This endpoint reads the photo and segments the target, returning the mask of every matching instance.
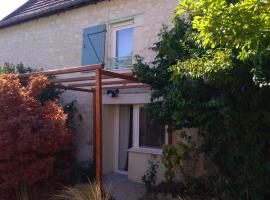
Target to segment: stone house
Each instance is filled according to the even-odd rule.
[[[174,10],[177,5],[177,0],[29,0],[25,4],[3,19],[0,23],[0,67],[6,62],[16,64],[21,62],[26,66],[45,70],[62,68],[72,66],[80,66],[101,63],[105,63],[105,68],[121,73],[130,72],[132,68],[133,56],[139,54],[149,61],[153,59],[155,55],[149,48],[158,40],[158,34],[163,25],[172,26],[171,20],[174,14]],[[140,182],[141,178],[148,166],[148,161],[153,155],[159,160],[162,152],[161,147],[166,141],[165,127],[151,123],[143,106],[150,101],[150,89],[138,89],[120,90],[118,97],[110,97],[104,90],[103,99],[103,173],[118,173],[127,174],[130,180]],[[65,92],[62,97],[63,104],[76,100],[76,106],[78,110],[76,134],[78,149],[78,162],[86,161],[92,158],[92,104],[90,95],[76,92]],[[158,171],[160,180],[163,176],[163,167],[161,163]],[[80,75],[86,77],[89,72]]]

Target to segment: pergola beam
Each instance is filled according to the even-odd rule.
[[[87,92],[90,93],[88,92],[92,93],[93,91],[93,90],[81,88],[67,86],[61,85],[54,85],[54,87],[60,89],[69,90],[83,92]]]
[[[88,77],[83,77],[67,78],[59,79],[51,80],[52,83],[58,83],[73,82],[88,81],[95,80],[95,76],[90,76]],[[102,79],[108,79],[111,77],[105,76],[103,76]]]
[[[39,72],[30,73],[22,74],[19,75],[20,78],[26,78],[31,76],[40,75],[47,75],[45,76],[52,75],[56,75],[65,74],[81,72],[87,71],[91,70],[102,69],[104,68],[102,64],[99,64],[95,65],[84,66],[76,67],[71,67],[60,69],[54,70],[50,70]]]
[[[95,75],[91,75],[93,76],[81,77],[67,78],[63,78],[51,80],[51,82],[56,83],[72,82],[88,81],[95,80]],[[102,79],[112,79],[112,77],[108,76],[104,76],[103,74]],[[132,76],[132,73],[121,73],[121,74],[129,76]]]
[[[117,89],[130,89],[134,88],[132,89],[137,88],[148,88],[151,86],[144,84],[128,85],[128,84],[126,85],[116,85],[102,86],[102,90]],[[94,87],[89,89],[91,90],[90,91],[94,93],[96,90],[96,88]],[[82,89],[84,88],[79,88]]]
[[[132,84],[128,84],[126,85],[120,85],[116,86],[118,85],[113,85],[102,87],[103,90],[110,89],[124,89],[139,88],[145,88],[149,87],[149,85],[143,84],[136,84],[130,85]]]
[[[98,64],[96,65],[85,66],[79,67],[72,67],[61,69],[39,72],[24,74],[19,75],[20,78],[29,78],[30,76],[43,75],[57,75],[75,73],[88,71],[93,70],[94,75],[87,76],[66,78],[50,80],[55,88],[67,90],[77,91],[84,92],[93,93],[93,124],[94,151],[94,155],[96,163],[96,180],[97,184],[102,184],[102,89],[117,89],[141,88],[150,87],[147,85],[138,83],[137,79],[131,75],[133,73],[118,73],[110,71],[104,70],[104,64]],[[69,83],[78,82],[80,81],[94,81],[89,83],[75,84],[70,84],[67,86],[60,84],[63,83]],[[120,80],[115,80],[101,81],[105,79],[122,79]],[[82,88],[80,87],[91,87],[89,88]]]
[[[123,84],[134,83],[134,81],[122,80],[118,81],[120,80],[116,81],[112,81],[102,82],[102,85],[118,85]],[[96,83],[82,83],[80,84],[73,84],[67,85],[70,87],[95,87],[96,85]]]
[[[101,70],[103,75],[109,76],[115,78],[119,78],[121,79],[133,81],[137,82],[137,79],[134,77],[130,75],[123,74],[117,73],[110,71],[105,70]]]

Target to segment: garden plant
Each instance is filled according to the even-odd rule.
[[[165,121],[174,130],[197,127],[200,135],[204,138],[203,143],[195,150],[205,155],[207,159],[217,167],[214,175],[207,178],[199,179],[190,187],[178,192],[183,194],[186,189],[190,190],[199,186],[207,191],[201,199],[230,199],[261,200],[270,199],[270,148],[270,106],[269,102],[270,90],[270,2],[261,0],[180,0],[172,29],[164,28],[159,35],[160,41],[154,45],[153,49],[157,55],[153,63],[145,63],[143,59],[138,56],[134,71],[140,81],[150,84],[153,88],[152,101],[149,107],[153,117],[157,120]],[[184,194],[193,193],[193,190]],[[205,194],[209,194],[207,198]]]
[[[70,162],[72,151],[71,135],[66,126],[67,115],[65,114],[63,109],[57,101],[51,101],[41,102],[37,97],[50,82],[46,77],[42,76],[31,77],[27,85],[23,87],[20,81],[17,74],[5,74],[0,77],[0,139],[0,185],[1,193],[8,192],[13,195],[24,187],[30,188],[51,180],[54,183],[67,178],[70,174]]]

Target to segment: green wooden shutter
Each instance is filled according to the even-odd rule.
[[[93,27],[85,28],[83,34],[83,41],[82,60],[82,65],[88,65],[99,64],[104,63],[105,55],[105,47],[106,29],[106,25],[104,24],[102,25],[95,26]]]

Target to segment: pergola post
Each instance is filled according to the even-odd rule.
[[[96,161],[96,96],[95,92],[96,91],[92,92],[93,98],[93,112],[92,110],[93,116],[92,115],[93,123],[93,139],[92,137],[93,143],[92,141],[93,145],[93,160]]]
[[[102,76],[102,72],[101,69],[96,69],[96,81],[95,100],[95,132],[96,130],[95,135],[96,144],[95,142],[96,150],[96,182],[98,185],[102,185],[102,84],[101,80]]]
[[[85,92],[89,93],[93,93],[93,154],[95,159],[96,165],[96,183],[102,187],[102,89],[108,89],[115,88],[119,89],[138,88],[149,87],[144,84],[139,84],[136,78],[130,73],[118,73],[110,71],[104,70],[104,64],[97,64],[95,65],[84,66],[74,67],[70,67],[62,69],[50,70],[38,72],[22,74],[19,75],[20,78],[28,78],[32,76],[42,75],[46,76],[53,75],[63,75],[70,74],[92,70],[95,70],[95,74],[87,77],[81,76],[77,77],[54,79],[56,80],[51,80],[53,87],[66,90]],[[82,81],[90,81],[92,82],[78,84],[74,84],[74,82],[79,82]],[[84,88],[85,87],[90,87],[90,89]],[[109,81],[101,81],[107,79]]]

